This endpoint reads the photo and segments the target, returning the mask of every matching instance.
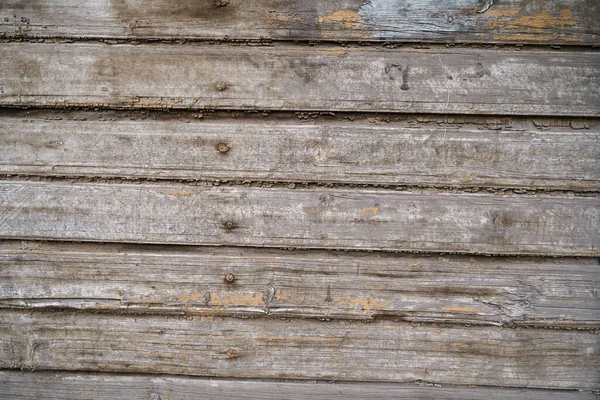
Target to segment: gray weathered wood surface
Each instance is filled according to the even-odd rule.
[[[28,372],[5,370],[0,372],[0,398],[7,398],[17,400],[37,399],[54,400],[113,400],[117,398],[136,400],[238,399],[332,399],[336,400],[357,399],[390,399],[429,400],[433,398],[441,400],[538,400],[542,398],[548,400],[597,400],[591,391],[584,392],[557,390],[541,390],[500,388],[448,386],[436,386],[424,384],[354,383],[332,383],[295,382],[207,379],[164,375],[106,374],[66,373],[49,371],[41,372]]]
[[[4,0],[0,6],[0,30],[6,37],[133,38],[241,39],[311,40],[476,42],[554,44],[598,44],[600,40],[600,8],[595,0],[564,0],[542,1],[514,0],[503,1],[481,0],[345,0],[333,2],[323,1],[290,0],[285,2],[272,0],[251,1],[233,0],[190,0],[173,2],[166,0],[35,0]]]
[[[290,46],[279,44],[273,47],[256,47],[224,45],[170,45],[162,44],[128,45],[111,45],[99,43],[1,43],[0,48],[0,106],[28,106],[61,107],[71,106],[133,108],[300,110],[418,112],[473,114],[600,116],[600,52],[523,51],[480,49],[402,49]]]
[[[184,318],[147,315],[116,315],[69,313],[44,313],[0,310],[0,367],[11,369],[62,369],[100,372],[163,373],[238,378],[280,378],[410,382],[420,380],[445,384],[468,384],[525,387],[600,389],[600,336],[587,331],[540,329],[514,329],[493,327],[435,326],[414,326],[405,322],[382,321],[369,323],[350,321],[320,321],[312,319],[249,319],[206,317]]]
[[[40,239],[241,246],[337,248],[371,250],[452,252],[466,253],[599,256],[600,240],[600,198],[559,195],[527,195],[464,193],[446,193],[435,190],[405,192],[389,190],[330,188],[299,189],[232,186],[216,187],[181,185],[2,181],[0,185],[0,238]]]
[[[368,320],[379,317],[394,318],[407,321],[488,324],[512,324],[524,326],[600,327],[600,268],[596,259],[557,259],[449,256],[445,257],[387,254],[268,250],[200,247],[181,247],[13,242],[5,241],[0,246],[0,306],[39,310],[70,309],[96,312],[185,314],[357,319]],[[233,283],[225,282],[224,277],[231,272],[236,278]]]
[[[355,184],[388,184],[479,187],[506,187],[573,190],[600,190],[600,126],[597,120],[559,119],[538,120],[515,118],[421,117],[385,122],[386,116],[351,122],[337,118],[310,120],[267,118],[213,118],[207,121],[197,119],[198,113],[184,113],[177,117],[148,114],[44,111],[0,113],[0,173],[51,176],[100,176],[173,179],[262,180],[292,182],[337,182]],[[217,146],[222,143],[229,147],[226,153],[220,153]]]

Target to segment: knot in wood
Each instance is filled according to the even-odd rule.
[[[227,359],[234,359],[239,357],[239,352],[233,349],[230,349],[226,351],[226,355]]]
[[[235,228],[235,224],[231,221],[226,221],[223,225],[224,228],[228,230]]]

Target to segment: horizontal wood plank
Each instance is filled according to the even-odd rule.
[[[506,187],[573,190],[600,190],[600,126],[597,120],[549,119],[546,123],[535,120],[515,118],[448,118],[422,117],[389,122],[361,120],[351,122],[332,117],[302,123],[297,119],[212,118],[207,121],[197,119],[198,114],[186,113],[174,118],[124,112],[116,113],[78,112],[65,114],[53,111],[37,112],[0,113],[0,173],[52,176],[102,176],[136,178],[235,180],[401,185],[459,186],[468,187]],[[219,151],[219,144],[226,145]]]
[[[387,190],[317,188],[313,189],[262,188],[241,186],[215,187],[180,185],[121,184],[2,181],[0,185],[0,238],[39,239],[184,244],[351,249],[405,251],[458,252],[466,253],[599,256],[600,198],[562,195],[505,195],[458,193],[439,193],[429,190],[406,192]]]
[[[265,381],[208,379],[162,375],[107,374],[103,373],[96,374],[53,372],[28,372],[5,370],[0,372],[0,397],[16,400],[40,399],[53,400],[112,400],[119,398],[134,400],[156,400],[163,399],[176,400],[199,399],[307,399],[324,398],[336,400],[357,399],[388,399],[429,400],[433,398],[441,400],[537,400],[541,398],[548,400],[596,400],[596,396],[590,392],[555,390],[541,390],[483,387],[443,386],[428,384],[357,383],[291,382],[277,382]]]
[[[35,43],[2,43],[0,47],[0,68],[3,72],[0,84],[0,106],[23,107],[64,107],[69,106],[130,108],[280,110],[415,112],[474,114],[592,116],[600,116],[600,52],[523,51],[480,49],[382,49],[363,47],[318,47],[277,45],[273,47],[257,47],[222,45],[111,45],[100,43],[43,44]]]
[[[600,267],[595,259],[557,259],[448,256],[444,257],[388,254],[266,250],[226,248],[43,243],[29,242],[2,242],[0,248],[0,307],[7,307],[39,310],[70,309],[96,312],[186,314],[257,317],[266,315],[284,317],[370,320],[379,317],[400,319],[406,321],[474,324],[600,328]],[[232,274],[234,282],[225,281],[227,274]]]
[[[170,2],[166,0],[103,0],[97,1],[75,0],[4,0],[0,6],[0,32],[9,37],[126,38],[243,39],[313,40],[462,42],[568,44],[598,44],[600,40],[599,30],[600,9],[594,0],[555,0],[550,2],[519,0],[499,1],[483,0],[438,1],[428,0],[345,0],[334,2],[326,2],[299,0],[280,1],[204,0]]]
[[[472,384],[501,386],[594,389],[600,388],[600,336],[586,331],[539,329],[512,329],[493,327],[412,326],[408,323],[335,321],[324,322],[311,319],[247,319],[207,317],[187,318],[170,318],[148,315],[139,316],[68,313],[36,313],[2,310],[0,314],[0,368],[85,370],[98,372],[161,373],[240,378],[330,379],[338,380],[410,382],[420,380],[445,384]]]

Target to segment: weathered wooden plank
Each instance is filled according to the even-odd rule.
[[[362,249],[404,251],[458,252],[466,253],[599,256],[600,198],[562,195],[505,195],[458,193],[440,193],[428,190],[405,192],[387,190],[314,188],[310,189],[264,188],[237,186],[215,187],[180,185],[157,185],[3,181],[0,185],[0,238],[73,240],[181,244]]]
[[[367,323],[351,321],[319,321],[312,319],[248,319],[201,317],[184,319],[145,315],[138,316],[70,313],[24,313],[19,311],[1,310],[0,315],[0,364],[2,368],[83,370],[100,372],[161,373],[225,377],[262,378],[287,378],[409,382],[420,380],[445,384],[469,384],[530,387],[600,389],[600,340],[598,335],[587,331],[539,329],[512,329],[493,327],[463,327],[417,326],[389,321]]]
[[[600,40],[600,9],[594,0],[557,0],[550,2],[519,0],[498,1],[486,0],[454,0],[450,1],[416,0],[345,0],[334,2],[295,0],[285,1],[263,0],[259,1],[221,0],[178,1],[176,5],[166,0],[100,0],[96,1],[74,0],[4,0],[0,6],[0,31],[9,37],[70,37],[135,38],[242,39],[315,40],[468,42],[570,44],[598,44]]]
[[[111,45],[100,43],[47,44],[31,43],[2,43],[0,47],[0,69],[3,73],[0,89],[0,106],[38,106],[51,107],[74,106],[94,106],[126,108],[225,109],[427,112],[439,113],[591,116],[600,116],[600,51],[568,52],[534,52],[482,49],[395,49],[294,46],[255,47],[222,45]]]
[[[252,380],[236,380],[208,379],[162,375],[107,374],[103,373],[96,374],[53,372],[28,372],[9,370],[1,370],[0,375],[0,397],[18,400],[34,399],[59,400],[87,400],[91,398],[99,400],[112,400],[116,398],[124,398],[132,400],[149,400],[167,399],[171,400],[200,399],[311,399],[319,398],[336,399],[395,399],[428,400],[433,398],[443,400],[536,400],[542,398],[548,400],[597,400],[592,392],[556,390],[540,390],[504,388],[447,386],[419,384],[368,383],[279,382]]]
[[[549,120],[547,124],[567,125],[558,127],[544,127],[539,121],[519,118],[477,119],[421,117],[389,122],[364,120],[351,122],[339,119],[319,119],[316,125],[303,123],[298,120],[265,118],[259,120],[247,118],[200,120],[187,113],[175,118],[153,115],[157,120],[141,114],[113,113],[104,120],[103,114],[84,112],[64,114],[53,112],[8,112],[0,115],[0,173],[54,176],[103,176],[143,178],[276,181],[293,182],[337,182],[355,184],[370,184],[536,188],[541,189],[600,190],[600,126],[597,120]],[[219,144],[226,144],[223,152],[219,152]]]
[[[600,303],[598,292],[600,285],[600,267],[595,259],[540,259],[449,256],[443,257],[362,253],[353,254],[315,251],[287,251],[262,249],[210,248],[116,245],[4,242],[0,246],[0,307],[15,307],[27,309],[68,309],[122,313],[189,314],[232,316],[264,316],[353,319],[368,320],[380,317],[400,319],[405,321],[528,326],[600,327]],[[224,278],[231,273],[236,280],[227,283]]]

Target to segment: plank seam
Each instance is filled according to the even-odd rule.
[[[337,188],[342,189],[354,189],[358,188],[386,192],[404,191],[419,194],[494,194],[500,196],[521,196],[525,197],[539,195],[595,198],[600,197],[600,186],[596,189],[582,190],[571,189],[533,188],[526,186],[507,186],[503,187],[489,186],[462,186],[427,184],[412,185],[392,184],[376,184],[350,183],[323,181],[291,180],[283,181],[239,179],[177,179],[158,177],[153,178],[125,176],[67,175],[11,174],[0,174],[0,182],[4,181],[64,183],[97,183],[115,185],[129,185],[134,184],[154,186],[174,186],[178,187],[182,185],[190,187],[247,187],[268,189],[273,188],[289,190],[303,190]]]
[[[0,310],[9,310],[34,313],[57,313],[71,315],[96,315],[145,316],[152,316],[168,318],[177,318],[193,320],[199,320],[209,317],[227,318],[245,320],[250,319],[273,320],[316,320],[324,322],[337,321],[344,321],[369,324],[381,322],[408,323],[414,327],[448,328],[453,327],[492,327],[515,330],[552,330],[588,332],[594,335],[600,334],[600,324],[581,325],[535,324],[528,322],[521,323],[517,321],[508,323],[476,320],[452,320],[417,318],[404,317],[397,314],[381,312],[374,312],[369,316],[350,318],[352,317],[329,316],[325,317],[319,316],[291,316],[284,314],[270,312],[265,306],[265,313],[245,314],[239,313],[201,312],[187,309],[182,306],[174,307],[170,310],[164,310],[136,308],[130,308],[118,310],[97,308],[92,310],[88,309],[78,309],[67,306],[46,306],[38,308],[33,308],[28,305],[24,306],[4,305],[3,300],[9,300],[0,298]],[[85,299],[93,301],[95,299]]]

